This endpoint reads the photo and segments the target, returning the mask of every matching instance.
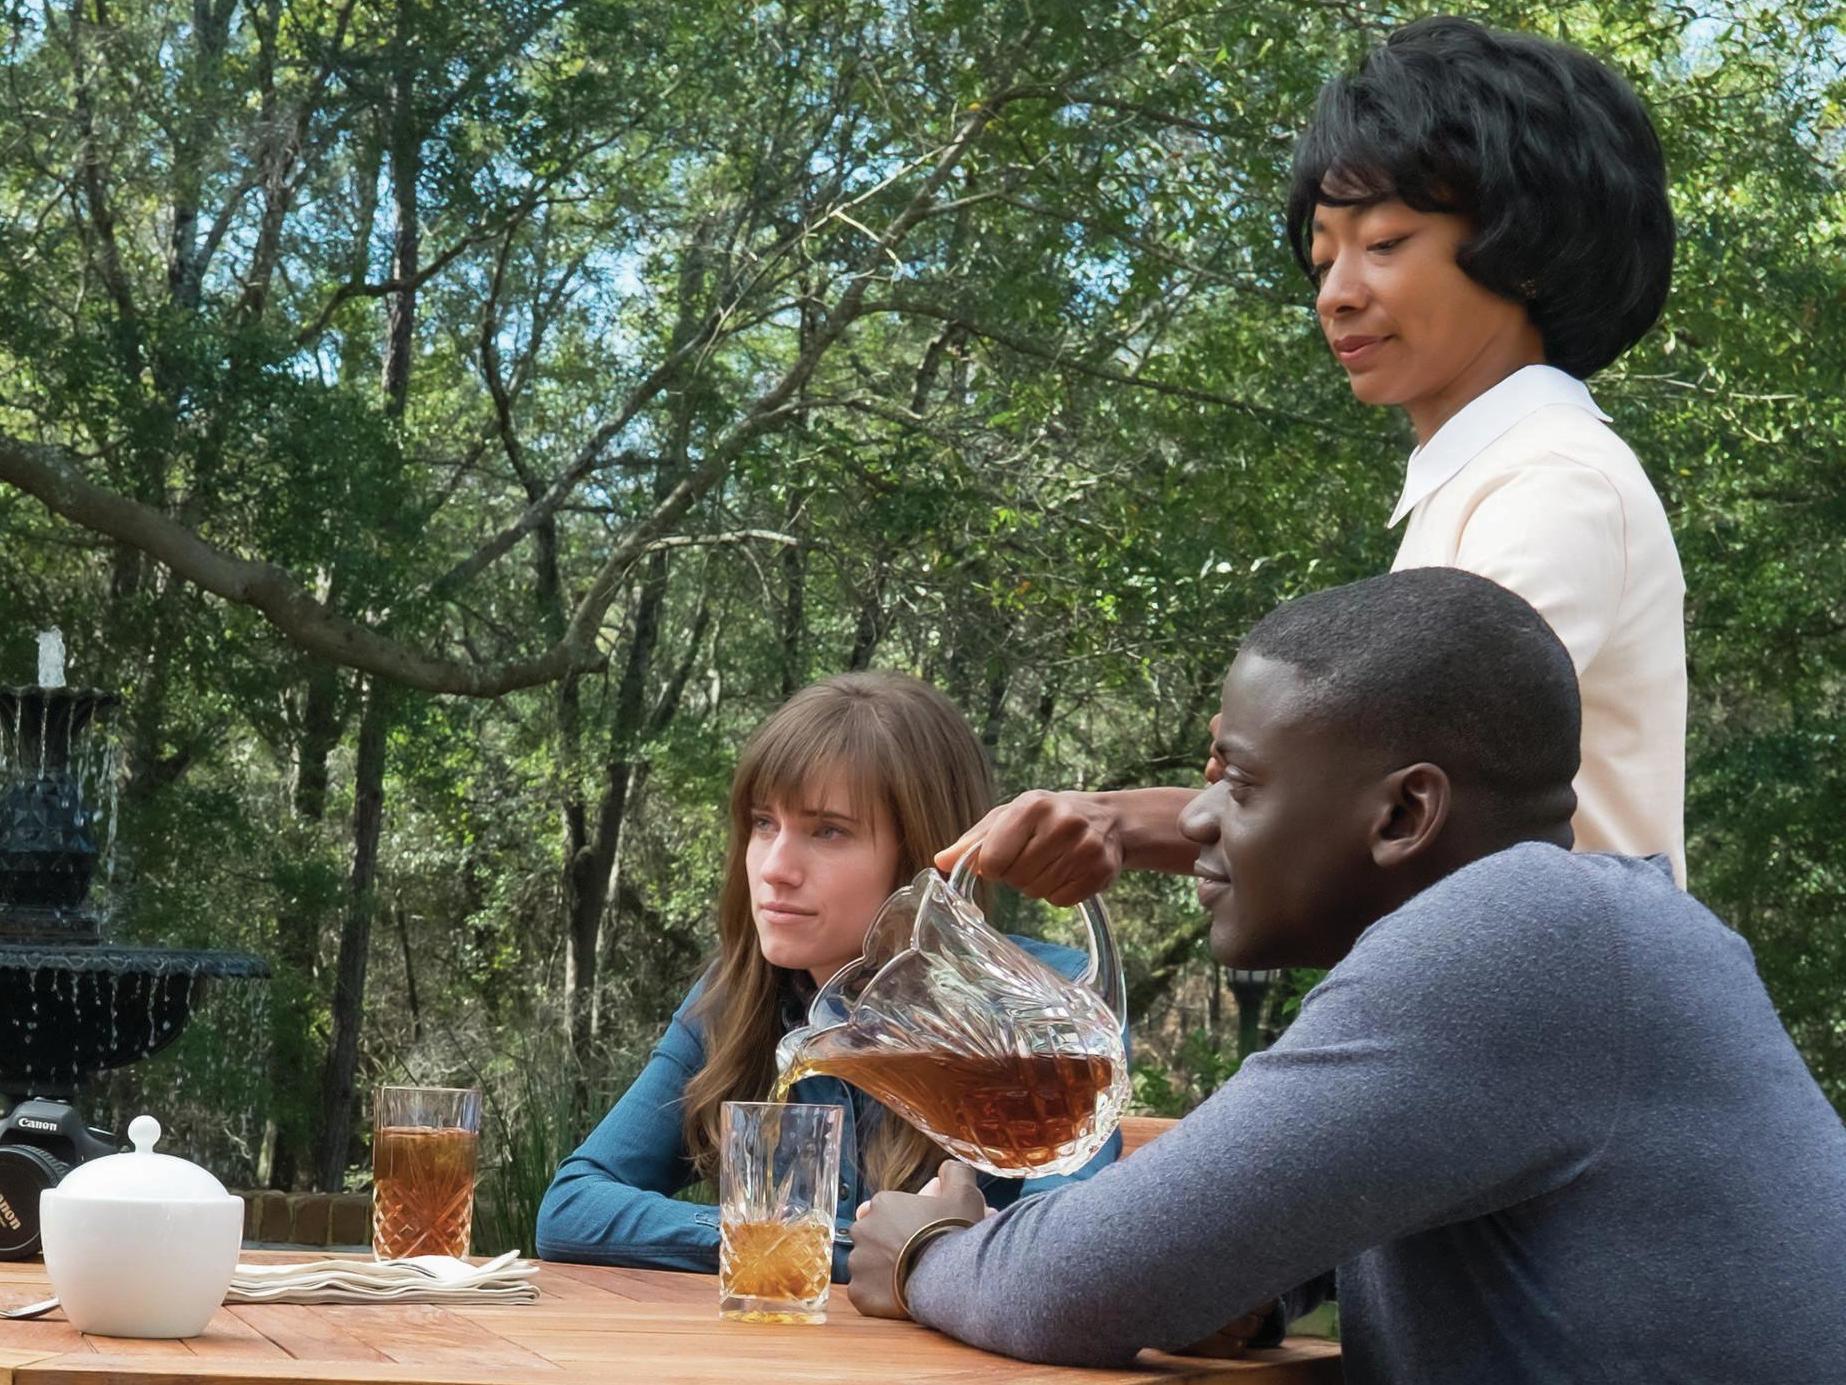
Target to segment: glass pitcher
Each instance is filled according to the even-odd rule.
[[[868,1093],[921,1129],[955,1157],[990,1173],[1010,1177],[1071,1173],[1086,1164],[1116,1129],[1131,1090],[1120,1024],[1126,997],[1120,958],[1103,903],[1094,897],[1078,906],[1089,933],[1090,963],[1079,980],[1067,979],[988,925],[967,890],[977,848],[963,855],[948,879],[928,867],[886,901],[868,930],[862,956],[829,979],[811,1003],[807,1025],[786,1035],[777,1049],[778,1099],[799,1079],[816,1072],[833,1075]]]

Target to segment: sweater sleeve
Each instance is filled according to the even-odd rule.
[[[686,1083],[704,1062],[702,1041],[687,1015],[701,989],[696,987],[679,1008],[639,1076],[579,1148],[562,1162],[543,1200],[537,1220],[537,1249],[542,1258],[652,1268],[713,1272],[717,1266],[719,1238],[717,1208],[674,1200],[673,1195],[694,1180],[680,1130],[680,1102]]]
[[[1304,1003],[1298,1019],[1275,1047],[1248,1060],[1235,1078],[1162,1139],[1089,1180],[1025,1201],[974,1228],[943,1237],[924,1252],[909,1283],[909,1302],[917,1319],[978,1346],[1033,1360],[1084,1365],[1123,1365],[1142,1348],[1178,1349],[1368,1249],[1425,1228],[1488,1212],[1561,1185],[1582,1168],[1610,1123],[1622,1050],[1619,964],[1608,930],[1585,918],[1560,921],[1543,885],[1528,874],[1523,889],[1446,889],[1444,907],[1411,905],[1375,925]],[[1482,934],[1478,919],[1523,913],[1531,926]]]

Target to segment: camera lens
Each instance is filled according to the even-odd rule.
[[[68,1164],[41,1149],[27,1145],[0,1146],[0,1260],[25,1259],[39,1251],[39,1194],[45,1189],[56,1185],[69,1170]]]

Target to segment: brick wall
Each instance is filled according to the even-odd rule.
[[[269,1244],[315,1247],[369,1247],[371,1240],[371,1197],[369,1193],[288,1193],[271,1190],[239,1192],[245,1203],[244,1240]]]

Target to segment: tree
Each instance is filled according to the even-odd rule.
[[[1168,0],[1096,14],[1048,4],[645,5],[527,0],[141,0],[21,10],[0,56],[0,217],[13,252],[0,266],[0,613],[22,632],[55,611],[88,678],[127,689],[122,927],[191,938],[213,924],[278,961],[270,1019],[274,1178],[335,1177],[351,1151],[337,1120],[368,1075],[457,1076],[456,1053],[511,1053],[514,1032],[557,1031],[575,1107],[596,1103],[682,989],[705,943],[736,741],[807,677],[873,664],[918,670],[952,692],[1011,787],[1192,781],[1217,680],[1241,632],[1279,597],[1383,569],[1394,541],[1381,527],[1410,441],[1398,419],[1356,407],[1327,361],[1277,222],[1291,139],[1318,85],[1408,12]],[[1831,754],[1840,723],[1841,86],[1837,6],[1689,13],[1635,0],[1493,7],[1492,18],[1568,36],[1616,61],[1647,93],[1666,140],[1684,246],[1667,321],[1595,389],[1663,489],[1687,569],[1693,662],[1693,886],[1750,937],[1783,1015],[1835,1099],[1846,1099]],[[1157,881],[1118,891],[1138,1004],[1186,996],[1204,968],[1189,905]],[[1032,929],[1050,915],[1003,898],[1005,920]]]

